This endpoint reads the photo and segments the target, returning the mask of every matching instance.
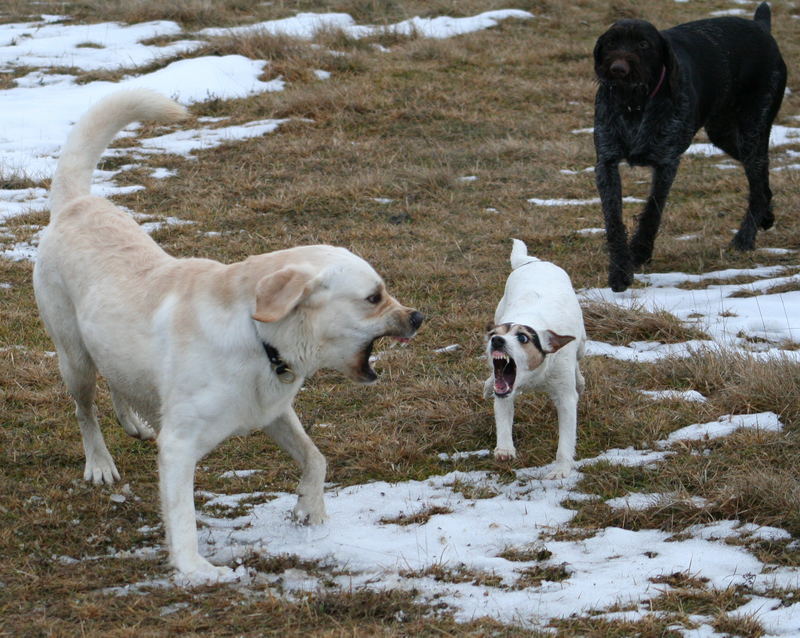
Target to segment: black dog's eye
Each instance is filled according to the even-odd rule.
[[[529,340],[528,336],[525,334],[521,333],[517,335],[517,337],[518,341],[523,344],[527,343]]]
[[[647,41],[644,40],[639,42],[639,48],[644,50],[648,49],[650,45],[648,41]]]
[[[375,293],[366,298],[367,301],[371,304],[377,304],[381,302],[382,301],[382,297],[381,293]]]

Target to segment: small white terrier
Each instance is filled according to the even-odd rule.
[[[567,272],[555,265],[528,255],[526,244],[514,238],[510,259],[512,271],[507,280],[504,295],[496,308],[494,323],[487,326],[487,355],[493,374],[485,382],[484,395],[487,399],[493,393],[497,440],[494,456],[499,460],[508,460],[516,457],[512,436],[515,397],[525,389],[540,389],[546,391],[556,406],[559,426],[559,441],[554,469],[544,478],[565,478],[574,466],[578,398],[584,387],[584,381],[577,362],[583,357],[586,337],[581,309]]]

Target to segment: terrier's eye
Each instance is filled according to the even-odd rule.
[[[517,337],[518,341],[523,344],[527,343],[529,340],[528,336],[525,334],[521,333],[517,335]]]
[[[381,302],[382,301],[382,297],[381,293],[376,293],[372,295],[371,295],[365,299],[369,302],[369,303],[375,305]]]

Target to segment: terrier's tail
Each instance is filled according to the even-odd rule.
[[[517,239],[512,239],[513,244],[510,259],[512,269],[515,269],[520,266],[533,261],[539,261],[537,257],[529,256],[526,244],[522,241]]]
[[[63,148],[52,182],[50,193],[51,219],[73,199],[90,194],[91,176],[102,154],[117,132],[133,121],[155,121],[167,123],[179,120],[186,116],[186,109],[170,99],[156,92],[144,89],[137,89],[117,92],[103,99],[82,116],[73,128]]]

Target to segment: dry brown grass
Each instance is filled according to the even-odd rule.
[[[671,616],[658,617],[651,615],[639,621],[631,621],[609,620],[602,618],[583,617],[574,619],[562,619],[551,622],[551,626],[559,630],[559,635],[568,636],[580,636],[586,638],[622,638],[633,636],[640,638],[682,638],[685,634],[676,627],[676,618]]]
[[[329,462],[329,479],[343,485],[374,480],[420,479],[452,469],[485,469],[510,479],[509,465],[478,457],[443,465],[436,453],[493,447],[492,405],[481,399],[483,327],[491,317],[509,269],[510,236],[526,240],[532,253],[565,267],[577,287],[604,286],[606,259],[602,236],[577,235],[576,229],[602,225],[597,207],[533,207],[528,197],[594,197],[592,174],[561,175],[560,168],[582,169],[595,163],[591,137],[569,131],[591,126],[594,85],[590,55],[595,39],[616,16],[639,15],[664,26],[704,15],[712,6],[649,1],[600,2],[363,0],[123,2],[4,3],[0,20],[22,19],[40,11],[69,14],[82,21],[174,19],[188,30],[284,17],[298,10],[350,11],[360,23],[386,24],[416,15],[470,15],[493,8],[520,7],[541,16],[531,21],[508,21],[491,30],[442,41],[395,38],[389,54],[332,32],[319,35],[320,50],[282,37],[215,38],[202,53],[238,53],[272,60],[267,73],[287,77],[287,91],[226,102],[214,100],[192,107],[193,115],[229,116],[233,122],[269,117],[295,118],[272,135],[197,154],[196,159],[155,157],[144,164],[179,169],[171,180],[146,179],[140,170],[122,178],[148,188],[115,200],[140,212],[195,220],[196,225],[164,228],[154,236],[171,254],[234,261],[252,254],[304,243],[324,242],[348,246],[372,262],[398,298],[430,316],[418,338],[407,348],[383,346],[382,383],[372,389],[351,385],[334,373],[319,374],[298,397],[297,410],[305,424],[331,424],[311,432]],[[81,440],[32,298],[30,264],[0,260],[0,318],[0,392],[3,403],[0,450],[0,635],[298,635],[536,635],[483,620],[459,626],[444,610],[417,605],[412,593],[354,593],[284,600],[267,591],[152,589],[144,596],[114,597],[101,589],[168,576],[163,554],[154,561],[108,558],[108,550],[162,544],[161,531],[138,532],[159,523],[154,445],[130,440],[113,421],[109,396],[101,384],[98,405],[110,450],[139,501],[114,504],[109,490],[83,485]],[[581,539],[599,526],[658,527],[679,533],[694,522],[732,518],[780,526],[799,536],[797,471],[800,382],[794,363],[759,364],[745,357],[705,354],[646,366],[592,357],[582,363],[588,386],[580,404],[578,457],[593,456],[611,447],[650,446],[678,427],[736,412],[779,411],[787,434],[743,434],[707,444],[710,455],[693,455],[689,445],[657,471],[588,467],[581,489],[609,498],[630,491],[671,491],[709,500],[701,509],[679,500],[641,513],[621,514],[600,503],[580,502],[576,527],[553,531],[553,540]],[[745,208],[745,180],[742,170],[719,171],[712,161],[687,156],[682,162],[648,272],[696,272],[761,264],[791,264],[792,256],[730,253],[725,247]],[[216,491],[294,490],[296,467],[263,435],[233,438],[203,462],[196,487]],[[631,313],[591,303],[585,310],[590,337],[621,343],[646,339],[674,341],[701,336],[662,313]],[[556,448],[555,412],[539,395],[518,401],[516,468],[549,463]],[[800,218],[791,213],[800,193],[797,172],[772,174],[777,229],[759,236],[758,244],[794,248],[800,243]],[[555,624],[564,636],[671,636],[674,615],[631,623],[579,617]],[[774,29],[790,68],[800,63],[800,44],[784,6],[775,6]],[[648,401],[637,390],[657,388],[696,389],[709,397],[709,404]],[[800,559],[785,543],[756,548],[766,561],[796,565]],[[646,195],[648,172],[624,169],[625,195]],[[40,214],[11,221],[7,228],[23,240],[47,220]],[[792,75],[779,123],[800,112],[800,89]],[[234,480],[219,479],[224,470],[260,468],[264,473]],[[289,559],[255,567],[266,574],[292,567]],[[477,486],[463,485],[468,498],[492,497]],[[53,556],[100,557],[68,566]],[[334,73],[328,82],[312,76],[317,67]],[[454,352],[432,352],[453,342],[462,346]],[[189,605],[162,616],[161,611],[176,603]],[[700,236],[692,242],[676,239],[689,232]],[[639,207],[628,206],[625,215],[631,221]]]
[[[427,523],[433,516],[452,513],[452,509],[442,506],[426,506],[416,512],[408,514],[401,514],[392,518],[382,518],[379,523],[386,524],[391,524],[404,526],[409,525],[421,525]]]
[[[761,295],[786,293],[800,290],[800,282],[793,281],[783,283],[771,286],[762,290],[746,290],[736,291],[729,296],[733,297],[751,297]]]
[[[689,327],[666,311],[651,312],[639,307],[628,308],[617,305],[595,301],[582,303],[582,307],[588,339],[608,342],[613,344],[624,345],[636,341],[657,341],[667,343],[676,343],[696,339],[709,339],[708,335],[700,330]]]
[[[400,575],[407,578],[417,578],[428,577],[438,582],[453,583],[470,583],[477,586],[483,586],[498,587],[502,585],[502,577],[490,572],[480,571],[467,568],[465,565],[461,564],[454,567],[447,567],[440,564],[435,564],[423,570],[411,570],[401,571]]]
[[[766,365],[760,364],[749,355],[729,352],[701,352],[692,357],[665,360],[644,369],[652,385],[685,389],[695,389],[712,401],[715,411],[719,414],[729,414],[771,411],[778,413],[790,430],[797,431],[800,412],[800,377],[797,373],[797,364],[788,359],[776,359]]]
[[[535,545],[527,547],[510,547],[497,555],[507,560],[519,562],[536,561],[543,561],[549,559],[552,555],[551,551],[540,545]]]
[[[678,532],[692,525],[718,520],[735,520],[782,527],[794,535],[800,534],[800,514],[794,504],[800,496],[800,482],[796,475],[796,464],[800,448],[797,435],[739,431],[723,439],[681,446],[676,454],[654,468],[628,468],[599,463],[584,468],[584,477],[579,486],[582,491],[599,495],[603,498],[612,498],[632,492],[671,494],[647,509],[637,510],[611,508],[602,501],[582,501],[571,504],[579,511],[571,525],[600,529],[612,525],[634,530],[647,528]],[[702,505],[691,501],[693,495],[706,500]],[[710,450],[707,454],[697,454],[696,450]]]

